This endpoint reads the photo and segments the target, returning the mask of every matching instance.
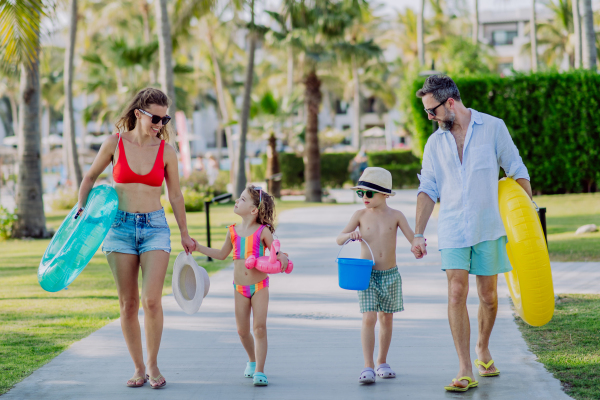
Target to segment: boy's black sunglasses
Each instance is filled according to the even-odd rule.
[[[138,111],[152,118],[151,119],[152,124],[158,124],[162,119],[162,122],[163,126],[168,124],[171,119],[171,117],[167,115],[163,117],[158,116],[141,109],[138,109]]]
[[[366,195],[367,198],[373,198],[374,194],[374,191],[368,190],[367,191],[361,190],[357,190],[356,192],[359,198],[363,198]]]

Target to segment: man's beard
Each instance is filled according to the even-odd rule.
[[[444,131],[451,131],[452,128],[454,124],[455,118],[456,116],[454,112],[451,112],[446,109],[447,119],[443,120],[439,120],[438,123],[439,127]]]

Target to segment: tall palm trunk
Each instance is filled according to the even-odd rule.
[[[274,132],[272,132],[268,140],[267,155],[266,177],[271,177],[276,174],[280,172],[279,160],[276,147],[277,141],[276,137]],[[268,190],[270,194],[276,198],[281,198],[281,180],[270,179],[268,182]]]
[[[143,35],[145,43],[149,44],[151,40],[151,36],[149,20],[149,5],[147,0],[140,0],[140,9],[142,17],[143,25]],[[149,74],[150,74],[149,78],[151,83],[156,83],[156,71],[155,64],[153,61],[149,69]]]
[[[472,34],[472,38],[473,44],[477,44],[479,40],[479,21],[478,4],[478,0],[474,0],[474,10],[472,18],[473,18]]]
[[[66,46],[64,70],[64,81],[65,99],[63,124],[64,128],[63,132],[63,150],[66,154],[68,176],[73,186],[77,187],[81,184],[82,178],[82,173],[79,161],[76,140],[75,124],[73,106],[73,93],[72,89],[73,77],[73,63],[75,47],[77,24],[77,0],[69,0],[69,6],[70,28]]]
[[[532,0],[531,3],[530,33],[531,41],[532,63],[532,71],[537,72],[538,67],[537,44],[537,30],[536,7],[536,0]]]
[[[583,2],[582,29],[583,47],[583,67],[591,70],[596,71],[597,67],[596,38],[594,29],[594,25],[592,5],[592,0],[582,0]]]
[[[361,125],[361,117],[360,84],[358,66],[355,54],[352,54],[352,70],[354,87],[353,110],[353,132],[352,145],[358,150],[362,147]]]
[[[305,166],[305,194],[307,202],[322,202],[320,153],[318,135],[318,117],[322,96],[320,87],[321,83],[316,73],[315,68],[313,68],[306,77],[304,81],[305,87],[305,99],[307,112],[306,121],[305,148],[304,162]]]
[[[235,182],[235,194],[238,198],[245,189],[247,183],[246,174],[246,147],[250,107],[250,98],[252,90],[252,86],[254,73],[254,66],[256,39],[256,33],[254,29],[254,0],[251,0],[251,21],[250,25],[251,29],[248,36],[249,47],[248,60],[244,88],[244,93],[241,116],[241,128],[240,139],[238,147],[237,168],[237,172]]]
[[[425,58],[424,35],[424,16],[425,0],[420,0],[420,5],[419,14],[417,18],[417,40],[418,56],[421,67],[425,64]]]
[[[29,65],[22,65],[19,101],[18,165],[19,169],[17,181],[17,194],[16,203],[18,219],[14,226],[13,237],[30,237],[41,238],[47,235],[43,201],[40,128],[40,92],[39,69],[39,35],[36,41],[36,52],[35,57]]]
[[[171,101],[171,105],[168,109],[168,114],[174,118],[176,110],[176,103],[173,68],[172,57],[172,44],[171,31],[167,7],[167,0],[155,0],[159,47],[159,58],[160,62],[159,81],[161,85],[161,89],[168,95]]]
[[[16,136],[19,134],[18,111],[18,103],[14,94],[15,93],[8,93],[7,96],[9,100],[11,108],[12,120],[12,126],[14,135]]]
[[[214,43],[212,32],[208,23],[207,24],[207,43],[208,45],[215,76],[215,88],[217,95],[217,100],[219,108],[219,114],[221,119],[220,123],[225,132],[228,145],[228,154],[230,161],[230,181],[233,185],[235,174],[234,163],[235,159],[234,152],[231,125],[228,124],[230,118],[225,97],[225,91],[223,83],[222,76]],[[220,128],[217,137],[217,146],[218,150],[217,159],[219,162],[221,159],[222,143],[222,136]]]
[[[579,0],[572,0],[573,26],[574,24],[574,67],[578,69],[582,67],[582,40],[581,19],[579,7]]]

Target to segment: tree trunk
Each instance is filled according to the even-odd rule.
[[[418,56],[420,65],[423,66],[425,63],[425,59],[424,36],[424,16],[425,0],[420,0],[420,5],[419,14],[417,18],[417,36]]]
[[[280,168],[276,146],[277,142],[274,132],[272,132],[268,140],[267,155],[266,177],[268,178],[280,172]],[[281,199],[281,180],[275,180],[271,179],[267,180],[268,188],[268,192],[276,198]]]
[[[64,68],[64,83],[65,97],[63,127],[63,149],[66,153],[68,176],[73,186],[78,188],[82,180],[82,173],[79,161],[76,140],[75,124],[73,106],[73,93],[72,89],[73,77],[73,64],[77,25],[77,0],[69,0],[69,14],[70,24],[69,35],[67,38]]]
[[[530,24],[531,49],[532,55],[532,71],[536,73],[538,68],[537,45],[537,33],[536,6],[536,0],[532,0]]]
[[[592,4],[592,0],[583,0],[582,30],[583,46],[583,68],[595,71],[597,68],[596,38],[594,30],[594,26]]]
[[[17,181],[17,193],[16,204],[18,217],[13,230],[13,238],[30,237],[41,238],[47,236],[44,211],[42,181],[40,118],[40,92],[39,69],[39,37],[35,58],[30,65],[21,67],[21,77],[19,101],[19,112],[18,159],[19,171]]]
[[[225,91],[217,55],[211,30],[207,22],[207,41],[215,75],[215,88],[217,95],[217,100],[220,112],[221,119],[220,123],[226,134],[226,138],[228,143],[228,154],[230,161],[230,183],[235,184],[234,176],[235,171],[234,166],[235,157],[233,145],[232,128],[229,124],[230,118],[225,97]],[[222,133],[220,128],[217,135],[217,146],[218,150],[217,159],[220,163],[221,158],[222,144]]]
[[[241,127],[240,138],[238,147],[237,168],[237,172],[235,182],[235,196],[238,198],[245,189],[247,184],[245,164],[247,135],[248,129],[251,96],[254,72],[254,64],[256,40],[256,33],[254,30],[254,0],[251,0],[251,21],[250,25],[251,29],[248,36],[249,47],[248,62],[246,70],[246,74],[244,88],[244,93],[241,116]]]
[[[168,115],[174,118],[176,110],[176,103],[173,68],[172,57],[172,42],[170,25],[167,7],[167,0],[155,0],[156,8],[156,16],[159,45],[159,57],[160,63],[159,80],[162,91],[168,95],[171,101],[171,105],[168,109]]]
[[[10,93],[6,96],[8,96],[11,108],[12,120],[12,124],[13,132],[15,136],[18,136],[19,132],[18,113],[18,103],[13,93]]]
[[[477,44],[479,40],[479,21],[478,4],[478,0],[474,0],[473,20],[472,33],[472,38],[473,44]]]
[[[579,8],[579,0],[572,0],[573,26],[574,24],[574,66],[577,70],[582,67],[582,41],[581,18]]]
[[[353,53],[352,58],[352,70],[354,87],[353,110],[353,120],[352,129],[353,133],[352,142],[352,146],[358,150],[362,147],[361,126],[361,112],[360,89],[360,82],[357,61],[355,56]]]
[[[147,45],[151,42],[151,35],[149,23],[149,5],[147,0],[140,0],[140,9],[142,17],[143,23],[143,33],[144,41]],[[149,69],[150,81],[153,85],[156,81],[156,71],[155,64],[156,63],[152,62]]]
[[[313,68],[306,77],[304,81],[305,87],[305,99],[307,111],[306,121],[305,150],[304,162],[305,166],[305,194],[307,202],[322,202],[320,154],[318,135],[318,117],[322,96],[320,87],[322,83],[317,76],[315,69]]]

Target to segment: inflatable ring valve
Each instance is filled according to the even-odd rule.
[[[507,234],[508,242],[506,246],[509,259],[513,269],[505,274],[511,297],[518,315],[528,324],[534,326],[542,326],[549,322],[553,316],[555,302],[551,267],[545,238],[538,215],[533,203],[523,188],[513,178],[504,178],[500,180],[498,189],[500,214]]]
[[[100,185],[90,191],[85,209],[77,219],[73,219],[78,210],[77,204],[65,219],[53,237],[41,260],[38,271],[38,280],[42,288],[49,292],[57,292],[71,284],[87,265],[97,251],[107,234],[115,218],[118,208],[118,197],[115,189],[107,185]]]

